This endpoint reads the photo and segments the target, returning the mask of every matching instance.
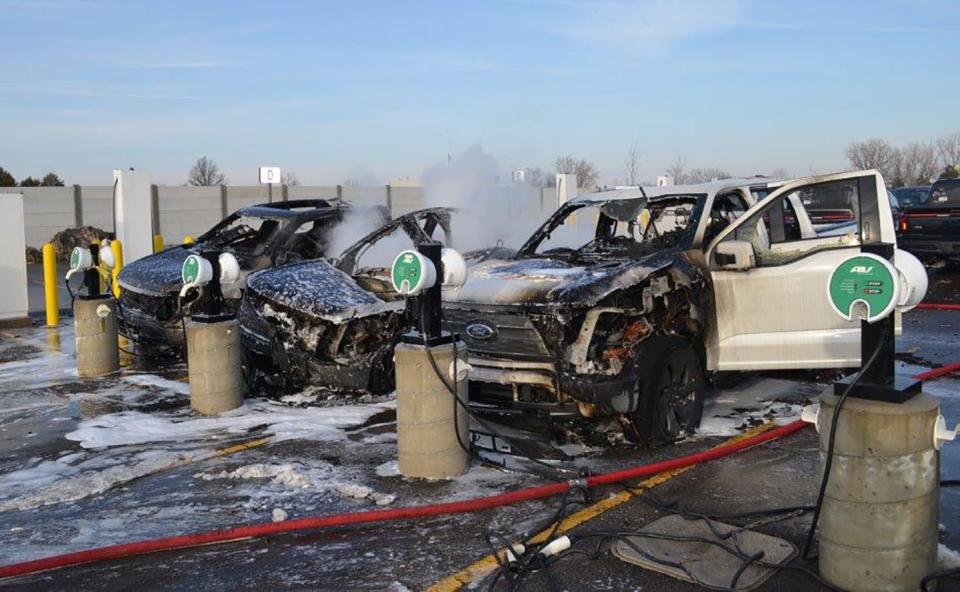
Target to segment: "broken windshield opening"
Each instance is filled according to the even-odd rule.
[[[277,220],[238,215],[223,222],[208,238],[208,245],[220,248],[228,248],[234,251],[248,255],[257,256],[265,252],[270,242],[277,233],[281,224]]]
[[[523,248],[522,255],[568,258],[588,258],[598,255],[619,256],[640,256],[659,249],[679,244],[691,236],[701,213],[704,195],[679,195],[651,199],[639,198],[598,202],[572,203],[549,220]]]

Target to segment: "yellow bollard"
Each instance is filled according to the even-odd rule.
[[[183,244],[186,245],[192,245],[196,242],[193,236],[191,235],[185,235],[183,239]]]
[[[120,296],[120,287],[118,281],[118,276],[124,264],[122,244],[119,240],[114,239],[110,242],[115,264],[112,273],[112,284],[114,296],[118,299]]]
[[[56,257],[55,246],[51,243],[45,243],[42,248],[42,254],[45,298],[46,318],[47,327],[57,327],[59,324],[59,315],[56,262]]]
[[[155,253],[159,252],[163,250],[165,246],[163,237],[159,234],[155,234],[153,238],[153,252]]]

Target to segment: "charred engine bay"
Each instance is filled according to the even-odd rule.
[[[241,311],[243,338],[248,351],[248,371],[252,381],[285,392],[313,384],[348,391],[370,391],[377,394],[389,391],[393,384],[392,350],[406,322],[405,306],[402,301],[387,302],[361,287],[348,275],[323,261],[312,261],[267,270],[250,276]]]

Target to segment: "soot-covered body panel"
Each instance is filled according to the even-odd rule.
[[[245,365],[248,381],[263,394],[276,395],[311,386],[355,393],[360,392],[385,393],[393,389],[393,349],[401,334],[412,327],[412,317],[407,312],[406,302],[390,288],[388,268],[375,257],[392,257],[403,248],[411,248],[432,240],[449,241],[451,209],[431,208],[400,216],[365,236],[331,261],[317,260],[276,267],[250,276],[240,312],[242,336],[247,355]]]

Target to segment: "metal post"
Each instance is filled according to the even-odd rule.
[[[336,198],[338,201],[342,201],[343,197],[343,190],[342,185],[337,184],[336,189]]]
[[[151,185],[150,189],[151,195],[151,228],[154,235],[160,234],[160,219],[159,206],[158,185]]]
[[[47,327],[57,327],[59,324],[59,313],[55,246],[51,243],[47,243],[42,246],[46,318],[46,323]]]
[[[386,206],[388,213],[391,218],[393,217],[392,194],[392,189],[390,184],[385,185],[386,202]]]
[[[74,215],[75,226],[79,228],[83,226],[82,190],[80,185],[75,184],[73,187]]]
[[[288,190],[288,186],[286,184],[282,184],[284,185],[281,185],[281,199],[284,203],[285,202],[289,200]]]
[[[110,246],[114,260],[114,267],[111,272],[112,278],[113,293],[116,298],[120,298],[120,288],[118,280],[118,276],[124,265],[123,250],[121,240],[115,239],[110,242]]]
[[[220,185],[220,202],[221,218],[226,218],[228,213],[227,185]]]
[[[422,244],[417,250],[432,262],[437,272],[437,280],[434,286],[427,289],[420,297],[421,304],[420,308],[421,322],[425,333],[422,338],[428,343],[441,338],[441,282],[442,274],[441,245],[436,242]]]
[[[272,183],[268,183],[268,203],[272,203],[273,202],[272,193],[272,188],[273,184]]]

